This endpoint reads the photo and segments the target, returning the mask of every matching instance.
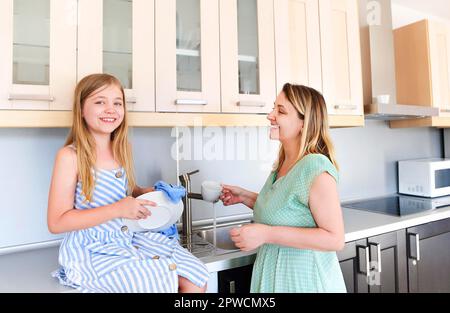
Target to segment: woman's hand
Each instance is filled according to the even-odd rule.
[[[246,190],[242,188],[235,186],[226,185],[222,184],[222,193],[219,199],[222,200],[223,204],[226,206],[242,203],[244,203]]]
[[[129,196],[119,201],[114,204],[118,211],[119,218],[125,218],[137,220],[140,219],[144,219],[151,215],[151,212],[144,206],[156,206],[156,203],[148,200],[138,199]]]
[[[268,242],[270,226],[262,224],[248,224],[237,228],[233,228],[230,232],[231,238],[237,247],[243,251],[250,251],[255,249]]]

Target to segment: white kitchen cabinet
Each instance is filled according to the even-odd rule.
[[[323,81],[323,93],[327,103],[328,113],[331,115],[363,115],[363,97],[362,74],[358,6],[358,0],[319,0],[319,8],[320,26]]]
[[[154,0],[79,0],[78,51],[78,61],[77,76],[80,81],[84,76],[94,73],[109,73],[119,78],[125,90],[129,110],[138,111],[155,111],[154,58]]]
[[[72,106],[72,99],[73,89],[76,82],[76,68],[77,0],[1,0],[0,6],[0,108],[14,110],[18,109],[33,110],[70,110]]]
[[[155,15],[156,35],[155,39],[156,47],[156,62],[155,66],[156,82],[156,95],[157,111],[162,112],[220,112],[220,91],[219,24],[219,0],[156,0]]]
[[[233,113],[266,113],[271,111],[276,97],[274,33],[274,0],[220,0],[220,42],[222,101],[222,112]]]
[[[303,85],[311,87],[322,92],[321,53],[319,11],[319,0],[276,0],[274,4],[275,28],[276,69],[277,90],[279,93],[286,82]]]

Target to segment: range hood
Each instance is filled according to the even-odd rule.
[[[388,120],[412,119],[435,116],[439,115],[439,109],[427,106],[397,104],[395,60],[393,28],[392,23],[392,15],[391,0],[360,0],[360,23],[361,45],[364,103],[365,119]],[[388,95],[389,101],[377,101],[377,96]]]

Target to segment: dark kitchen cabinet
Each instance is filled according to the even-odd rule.
[[[222,294],[231,294],[238,293],[236,294],[248,293],[250,292],[251,276],[252,276],[253,264],[249,264],[251,265],[244,266],[218,272],[218,292]]]
[[[342,251],[338,252],[338,257],[343,274],[348,293],[386,293],[407,292],[407,280],[405,239],[404,230],[401,231],[388,233],[348,243]]]
[[[369,252],[366,239],[357,241],[347,243],[342,251],[337,253],[341,268],[344,278],[348,293],[368,293],[367,272],[367,268]]]
[[[443,220],[429,223],[371,237],[347,243],[344,249],[337,253],[344,279],[349,293],[398,293],[409,292],[413,293],[426,292],[441,292],[450,293],[450,218]]]
[[[407,277],[406,251],[405,240],[405,231],[403,230],[388,233],[368,238],[367,240],[370,253],[370,266],[371,274],[369,278],[369,293],[404,293],[408,292]]]
[[[446,293],[450,293],[450,219],[443,220],[408,228],[406,232],[407,256],[407,262],[409,282],[409,291],[414,293],[429,292],[435,293],[439,292]]]

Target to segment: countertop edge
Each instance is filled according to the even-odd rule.
[[[427,215],[411,216],[405,217],[402,219],[378,226],[375,226],[356,231],[346,232],[345,237],[345,243],[355,241],[361,239],[396,231],[419,225],[450,218],[450,206],[446,208],[449,210],[439,211],[443,209],[438,209]],[[381,215],[378,213],[373,213],[367,212],[367,219],[374,215],[372,214]],[[349,210],[354,210],[352,209],[346,209]]]

